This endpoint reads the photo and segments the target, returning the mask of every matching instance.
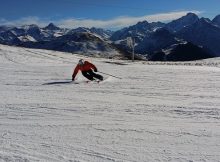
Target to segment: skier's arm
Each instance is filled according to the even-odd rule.
[[[79,70],[79,66],[78,64],[75,68],[75,69],[72,75],[72,80],[74,80],[76,75],[77,75],[77,74]]]
[[[92,69],[96,72],[98,71],[95,65],[91,63],[89,63]]]

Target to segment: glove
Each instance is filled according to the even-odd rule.
[[[95,69],[94,68],[94,72],[97,72],[99,70]]]

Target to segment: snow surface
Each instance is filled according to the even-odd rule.
[[[28,35],[24,36],[22,36],[18,37],[19,40],[25,42],[32,41],[33,42],[37,42],[32,36]]]
[[[0,45],[0,123],[0,162],[8,161],[25,162],[31,161],[72,162],[160,162],[168,161],[175,162],[192,162],[199,161],[216,162],[220,161],[220,59],[211,59],[194,62],[176,63],[152,63],[120,61],[102,59],[86,58],[96,64],[99,70],[114,75],[122,77],[122,80],[110,77],[101,84],[80,82],[80,84],[60,84],[59,82],[69,81],[74,67],[82,56],[59,52],[43,50],[19,48]],[[85,80],[82,76],[78,74],[78,80]]]

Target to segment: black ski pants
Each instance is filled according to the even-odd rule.
[[[91,70],[87,70],[89,71],[82,71],[82,75],[88,79],[90,80],[94,80],[94,78],[96,78],[102,81],[103,80],[103,76],[100,75],[95,73]]]

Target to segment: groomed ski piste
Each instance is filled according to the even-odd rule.
[[[220,59],[216,58],[192,62],[167,63],[153,62],[134,62],[84,57],[67,53],[33,49],[29,49],[0,45],[0,155],[0,162],[33,162],[37,161],[62,162],[168,162],[220,162]],[[73,69],[80,58],[84,58],[95,64],[99,70],[123,78],[119,79],[103,75],[108,79],[100,83],[86,83],[81,75],[77,75],[79,84],[63,84],[59,82],[70,82]]]

